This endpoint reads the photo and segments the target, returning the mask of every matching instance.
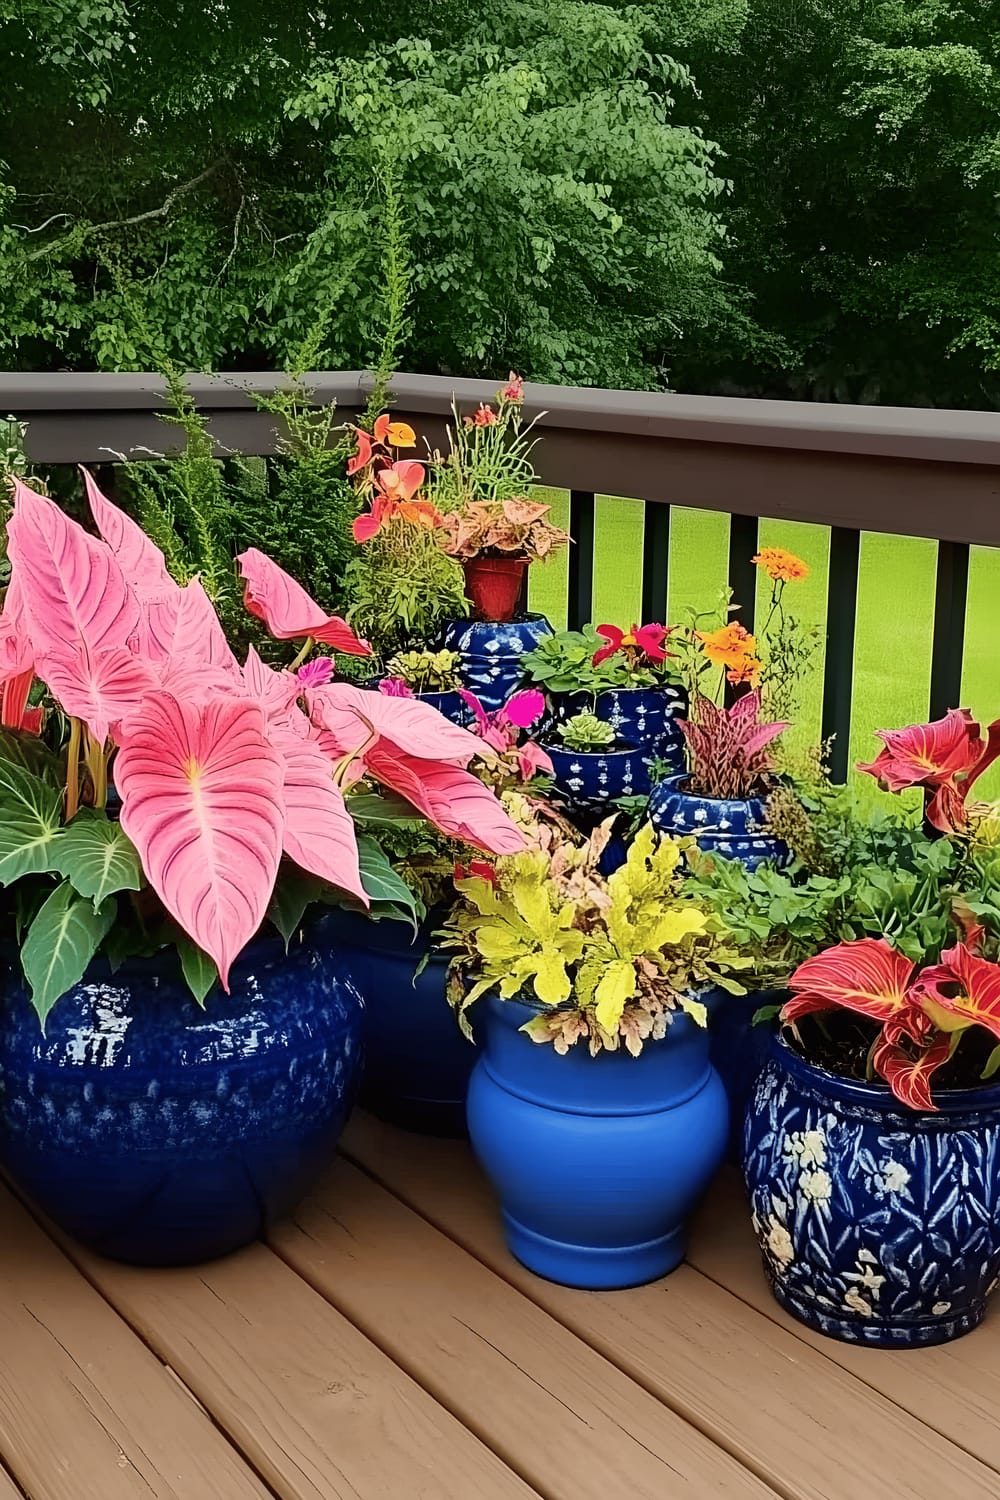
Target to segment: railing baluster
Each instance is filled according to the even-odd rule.
[[[669,504],[654,502],[644,502],[641,623],[656,622],[665,624],[667,612],[671,518]]]
[[[736,617],[752,634],[754,627],[757,571],[752,559],[758,549],[758,517],[738,514],[733,514],[731,518],[728,569],[729,584],[733,592],[733,602],[741,607]]]
[[[848,774],[860,547],[860,532],[852,528],[831,527],[828,585],[827,631],[822,722],[823,741],[833,738],[830,760],[830,773],[834,782],[845,782]]]
[[[573,542],[569,550],[569,567],[567,608],[569,629],[579,629],[591,620],[593,607],[594,544],[595,532],[595,493],[572,490],[570,494],[569,529]]]
[[[942,718],[950,709],[961,707],[961,695],[969,569],[969,546],[963,543],[940,541],[938,547],[929,710],[930,719]]]

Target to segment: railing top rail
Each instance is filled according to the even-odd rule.
[[[533,452],[543,484],[746,515],[1000,546],[1000,413],[855,406],[602,390],[528,384],[525,389],[528,414],[539,413],[542,441]],[[0,373],[0,417],[8,413],[28,420],[28,457],[43,463],[105,462],[118,455],[177,451],[183,435],[158,419],[165,412],[165,382],[154,374]],[[220,453],[274,454],[281,424],[258,406],[253,395],[275,392],[287,378],[270,372],[188,376],[188,390],[209,422]],[[433,446],[443,445],[445,419],[454,398],[466,410],[493,397],[497,382],[401,373],[391,382],[394,410],[411,421]],[[333,401],[348,422],[365,406],[372,376],[349,371],[308,373],[303,379],[318,404]]]
[[[1000,464],[1000,412],[853,405],[580,388],[528,383],[525,389],[528,408],[546,412],[542,425],[636,436],[954,462]],[[0,372],[0,415],[163,410],[166,384],[157,374],[69,372],[37,373]],[[497,382],[403,373],[392,381],[393,402],[406,411],[431,415],[446,414],[454,397],[463,406],[491,399]],[[285,376],[268,371],[186,376],[188,390],[203,409],[254,409],[253,392],[272,393],[287,383]],[[363,406],[372,378],[360,371],[308,373],[303,379],[318,405],[334,400],[349,413]]]

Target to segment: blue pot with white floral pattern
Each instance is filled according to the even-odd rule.
[[[576,751],[550,741],[543,746],[552,763],[552,786],[555,799],[577,814],[599,814],[608,810],[608,804],[627,796],[643,796],[649,791],[650,783],[646,755],[641,747],[631,746],[605,751]]]
[[[751,872],[766,860],[784,868],[792,859],[787,845],[767,832],[765,824],[765,799],[758,797],[735,799],[719,799],[695,794],[687,789],[689,775],[683,772],[667,778],[654,788],[650,797],[648,811],[650,820],[659,832],[674,836],[694,836],[699,847],[707,852],[738,860]]]
[[[688,704],[686,695],[681,687],[664,684],[656,687],[609,688],[598,695],[595,707],[596,717],[612,725],[621,740],[644,747],[649,756],[665,763],[677,772],[684,768],[684,738],[676,720],[685,718]]]
[[[470,1082],[467,1108],[469,1132],[476,1154],[499,1196],[509,1249],[531,1271],[561,1284],[590,1289],[613,1289],[643,1284],[673,1271],[684,1256],[687,1220],[722,1161],[728,1125],[726,1097],[709,1057],[707,1031],[684,1013],[675,1014],[663,1039],[647,1039],[638,1058],[621,1049],[592,1056],[586,1041],[579,1041],[561,1056],[550,1043],[536,1043],[519,1029],[540,1012],[539,1006],[485,997],[484,1047]]]
[[[474,693],[488,712],[495,712],[526,682],[521,659],[553,631],[549,622],[541,614],[529,614],[507,622],[456,620],[446,626],[442,643],[444,649],[456,652],[460,658],[458,674],[465,687]]]
[[[113,973],[105,959],[97,959],[48,1015],[45,1034],[19,980],[9,983],[0,1001],[0,1161],[22,1189],[61,1229],[103,1255],[143,1265],[192,1264],[223,1255],[257,1238],[271,1222],[289,1212],[330,1160],[355,1095],[362,1061],[362,1002],[320,920],[286,947],[277,936],[257,938],[232,965],[229,996],[215,989],[201,1008],[191,999],[174,953],[126,962]]]
[[[745,1121],[744,1172],[766,1273],[777,1301],[807,1326],[839,1340],[898,1350],[943,1343],[972,1330],[984,1316],[987,1299],[1000,1277],[1000,1085],[935,1094],[936,1113],[913,1111],[900,1104],[885,1086],[845,1080],[806,1061],[775,1033]]]

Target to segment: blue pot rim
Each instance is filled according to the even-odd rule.
[[[573,758],[580,758],[609,760],[639,756],[646,756],[649,748],[628,743],[622,748],[615,750],[587,750],[583,751],[571,749],[564,744],[557,743],[553,741],[546,740],[541,743],[543,749],[550,753],[554,752]]]
[[[687,790],[682,784],[690,780],[691,772],[686,770],[669,775],[657,784],[652,794],[660,801],[666,801],[669,795],[678,795],[690,803],[712,807],[737,806],[744,807],[756,814],[758,810],[763,811],[766,801],[766,795],[757,795],[742,797],[717,798]]]
[[[978,1117],[991,1112],[1000,1113],[1000,1083],[978,1088],[940,1090],[933,1095],[937,1109],[931,1112],[908,1109],[897,1100],[887,1085],[862,1082],[838,1075],[808,1060],[792,1048],[780,1031],[776,1030],[769,1035],[770,1057],[802,1087],[817,1096],[826,1096],[834,1101],[875,1111],[900,1123],[898,1128],[930,1130],[944,1128],[952,1116]]]
[[[480,632],[495,633],[499,630],[515,630],[539,624],[545,625],[551,632],[552,628],[546,616],[540,612],[528,611],[509,621],[484,621],[466,617],[457,618],[446,623],[441,629],[442,638],[446,638],[449,633],[471,629]]]

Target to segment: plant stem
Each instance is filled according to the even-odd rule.
[[[287,670],[294,671],[302,665],[309,655],[315,645],[313,637],[309,636],[306,639],[300,651],[293,660]]]
[[[70,717],[70,732],[67,755],[66,788],[66,821],[71,820],[78,810],[79,802],[79,773],[82,725],[78,718]]]

